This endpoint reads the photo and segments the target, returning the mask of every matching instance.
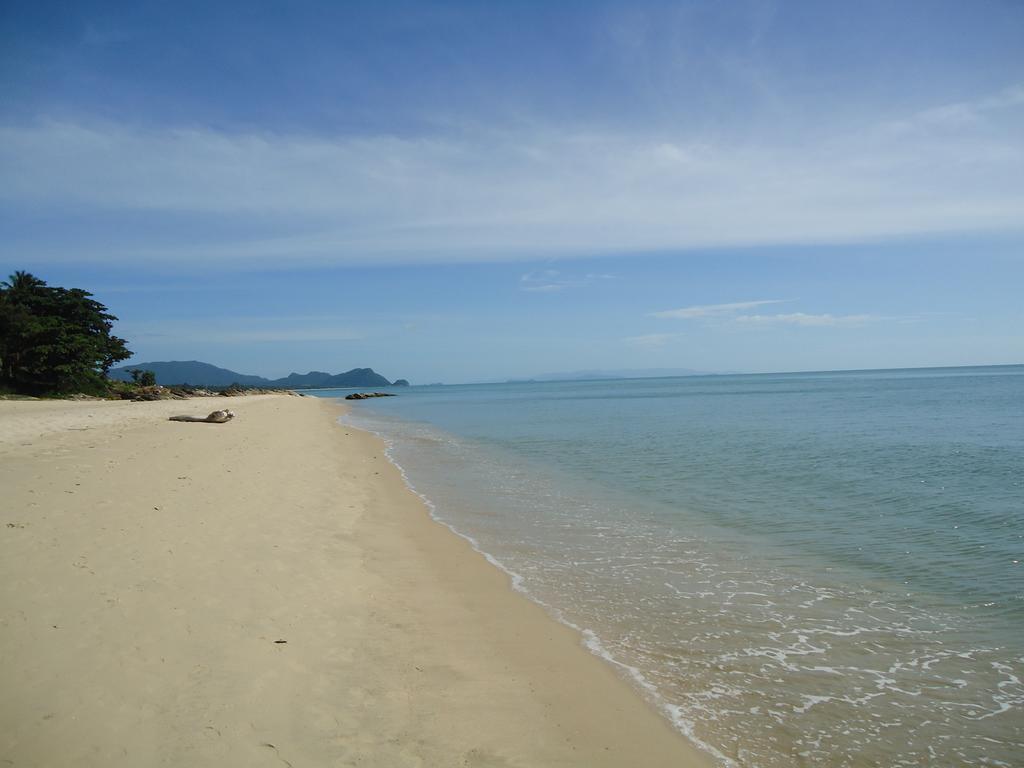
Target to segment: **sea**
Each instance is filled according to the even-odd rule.
[[[723,766],[1023,766],[1024,751],[1024,366],[1003,366],[409,387],[396,397],[354,402],[346,422],[384,437],[393,460],[434,518],[462,536],[509,576],[510,584],[580,633],[581,643],[618,669],[681,733]]]

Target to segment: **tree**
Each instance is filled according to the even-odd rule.
[[[10,276],[8,281],[0,282],[0,290],[6,289],[14,292],[14,295],[20,294],[24,295],[46,286],[45,282],[25,271],[16,271]]]
[[[144,387],[156,385],[156,373],[150,370],[138,369],[130,369],[127,371],[131,376],[133,383]]]
[[[103,391],[106,387],[106,374],[113,364],[131,357],[125,341],[111,334],[115,317],[87,291],[48,286],[45,282],[24,271],[18,271],[0,285],[0,385],[19,391],[39,393],[63,393],[77,391]]]

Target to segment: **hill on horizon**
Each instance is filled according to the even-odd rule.
[[[248,386],[296,389],[305,388],[384,387],[404,383],[401,379],[392,382],[370,368],[355,368],[342,373],[334,374],[318,371],[311,371],[305,374],[293,373],[286,377],[272,380],[261,376],[240,373],[199,361],[154,361],[123,366],[109,370],[108,378],[121,381],[132,381],[130,371],[136,369],[153,371],[158,384],[167,386],[188,384],[194,386],[224,387],[233,384]]]

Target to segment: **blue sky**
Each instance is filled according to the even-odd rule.
[[[117,314],[137,359],[197,359],[263,375],[369,365],[391,377],[454,382],[593,368],[677,368],[754,371],[1024,362],[1024,9],[1020,2],[915,2],[131,3],[3,4],[0,20],[0,267],[91,290]]]

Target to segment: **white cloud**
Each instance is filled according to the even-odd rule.
[[[809,314],[798,312],[796,313],[769,315],[740,315],[734,318],[737,323],[752,325],[792,325],[810,327],[822,327],[859,326],[882,319],[877,316],[866,314],[853,315]]]
[[[771,299],[773,300],[764,300],[707,305],[699,305],[670,310],[652,312],[650,316],[666,319],[696,319],[712,317],[720,317],[733,314],[743,310],[753,309],[760,306],[781,303],[787,300]]]
[[[917,316],[883,318],[877,315],[863,314],[835,315],[827,313],[811,314],[800,312],[773,314],[739,314],[744,311],[767,305],[785,303],[790,300],[773,299],[708,305],[698,305],[650,313],[654,317],[665,319],[700,320],[710,320],[748,326],[792,325],[806,327],[852,327],[886,319],[904,321],[917,320]],[[651,334],[647,336],[630,337],[627,341],[651,346],[661,344],[676,334]]]
[[[552,292],[561,290],[566,287],[564,283],[561,279],[560,273],[556,270],[540,270],[527,273],[521,276],[520,281],[520,286],[522,290],[537,292]]]
[[[528,272],[520,277],[520,286],[522,290],[534,292],[556,292],[569,288],[584,287],[600,280],[613,279],[614,275],[594,273],[590,273],[580,276],[567,276],[557,270],[546,269]]]
[[[21,210],[85,213],[98,210],[117,225],[101,229],[69,223],[0,244],[0,256],[35,263],[79,260],[111,264],[152,263],[187,268],[504,260],[784,243],[833,243],[933,233],[1020,231],[1024,220],[1024,88],[1015,87],[960,104],[943,105],[884,124],[872,118],[830,136],[794,135],[782,139],[728,140],[713,136],[597,132],[572,126],[458,129],[440,138],[239,134],[203,128],[153,130],[118,124],[51,122],[0,125],[0,205],[9,220]],[[211,234],[203,226],[210,219],[240,222],[243,235]],[[177,228],[134,225],[140,217],[174,216]]]
[[[888,123],[886,127],[898,132],[915,132],[938,128],[953,128],[976,127],[990,118],[992,113],[1024,106],[1024,84],[1017,84],[996,93],[971,101],[956,102],[928,108],[906,118]]]
[[[624,338],[626,343],[631,345],[646,348],[655,348],[662,347],[680,337],[682,334],[668,333],[654,333]]]

